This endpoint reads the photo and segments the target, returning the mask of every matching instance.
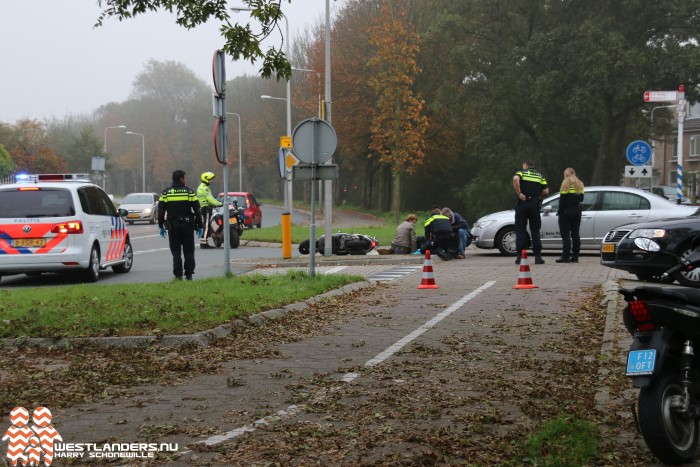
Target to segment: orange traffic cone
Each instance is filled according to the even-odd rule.
[[[430,250],[426,250],[423,270],[422,275],[421,284],[416,288],[421,289],[437,289],[440,287],[435,284],[433,273],[432,262],[430,254]]]
[[[520,263],[520,267],[517,285],[513,286],[514,289],[527,289],[538,288],[538,286],[533,284],[530,270],[529,266],[527,262],[527,254],[526,250],[522,250],[522,255]]]

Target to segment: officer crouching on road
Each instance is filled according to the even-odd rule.
[[[195,268],[195,254],[194,232],[196,231],[199,239],[203,234],[202,221],[199,202],[195,192],[185,185],[186,172],[177,169],[172,175],[173,185],[162,192],[158,204],[158,223],[160,230],[160,236],[164,238],[168,235],[170,248],[173,258],[173,273],[176,279],[182,279],[183,273],[183,264],[182,255],[184,255],[184,272],[186,280],[192,280]],[[168,231],[166,235],[166,224]]]

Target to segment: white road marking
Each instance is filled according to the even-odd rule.
[[[372,367],[381,363],[393,355],[399,350],[428,330],[434,327],[441,321],[457,310],[467,302],[475,297],[488,288],[495,284],[495,281],[489,281],[477,289],[464,296],[445,310],[434,317],[423,325],[400,340],[364,364],[365,367]],[[224,442],[238,437],[246,433],[254,431],[256,426],[265,425],[277,420],[293,416],[304,408],[296,405],[291,405],[285,409],[279,411],[272,415],[257,420],[251,425],[245,425],[227,432],[221,435],[217,435],[210,437],[205,440],[200,442],[210,446]],[[356,373],[348,373],[340,379],[344,382],[351,382],[360,375]],[[179,454],[182,455],[186,454],[192,451],[184,451]],[[328,390],[324,388],[321,392],[324,393]]]
[[[420,327],[401,339],[391,346],[364,364],[365,367],[373,367],[383,362],[409,343],[414,340],[428,330],[432,328],[455,311],[464,305],[468,301],[475,297],[488,288],[495,284],[495,281],[489,281],[477,289],[466,295],[446,309],[437,315]],[[342,381],[349,382],[360,376],[356,373],[348,373],[341,378]]]
[[[134,254],[151,253],[160,251],[169,250],[169,248],[158,248],[156,249],[145,250],[139,251],[135,251]]]

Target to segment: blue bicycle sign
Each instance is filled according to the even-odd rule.
[[[652,150],[650,145],[646,142],[642,140],[636,140],[631,143],[627,146],[626,153],[627,160],[632,164],[640,166],[643,165],[647,165],[651,159],[652,154]]]

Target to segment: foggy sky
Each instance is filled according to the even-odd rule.
[[[175,16],[162,11],[146,14],[120,22],[114,18],[106,20],[101,27],[93,28],[100,12],[96,0],[0,0],[0,122],[13,123],[22,118],[47,119],[90,113],[105,103],[125,101],[129,95],[136,75],[143,71],[148,60],[176,61],[184,64],[206,82],[210,84],[213,53],[223,44],[217,24],[205,24],[189,31],[175,24]],[[288,17],[291,38],[325,18],[325,0],[292,0],[291,4],[284,0],[281,7]],[[256,74],[262,65],[229,61],[226,66],[227,79],[244,74]],[[250,20],[247,12],[231,13],[232,21],[240,16],[240,22],[246,23]],[[278,33],[263,43],[263,47],[280,44]],[[229,6],[242,6],[243,2],[231,0]],[[338,3],[331,1],[331,12],[336,10]],[[284,20],[281,24],[284,33]]]

